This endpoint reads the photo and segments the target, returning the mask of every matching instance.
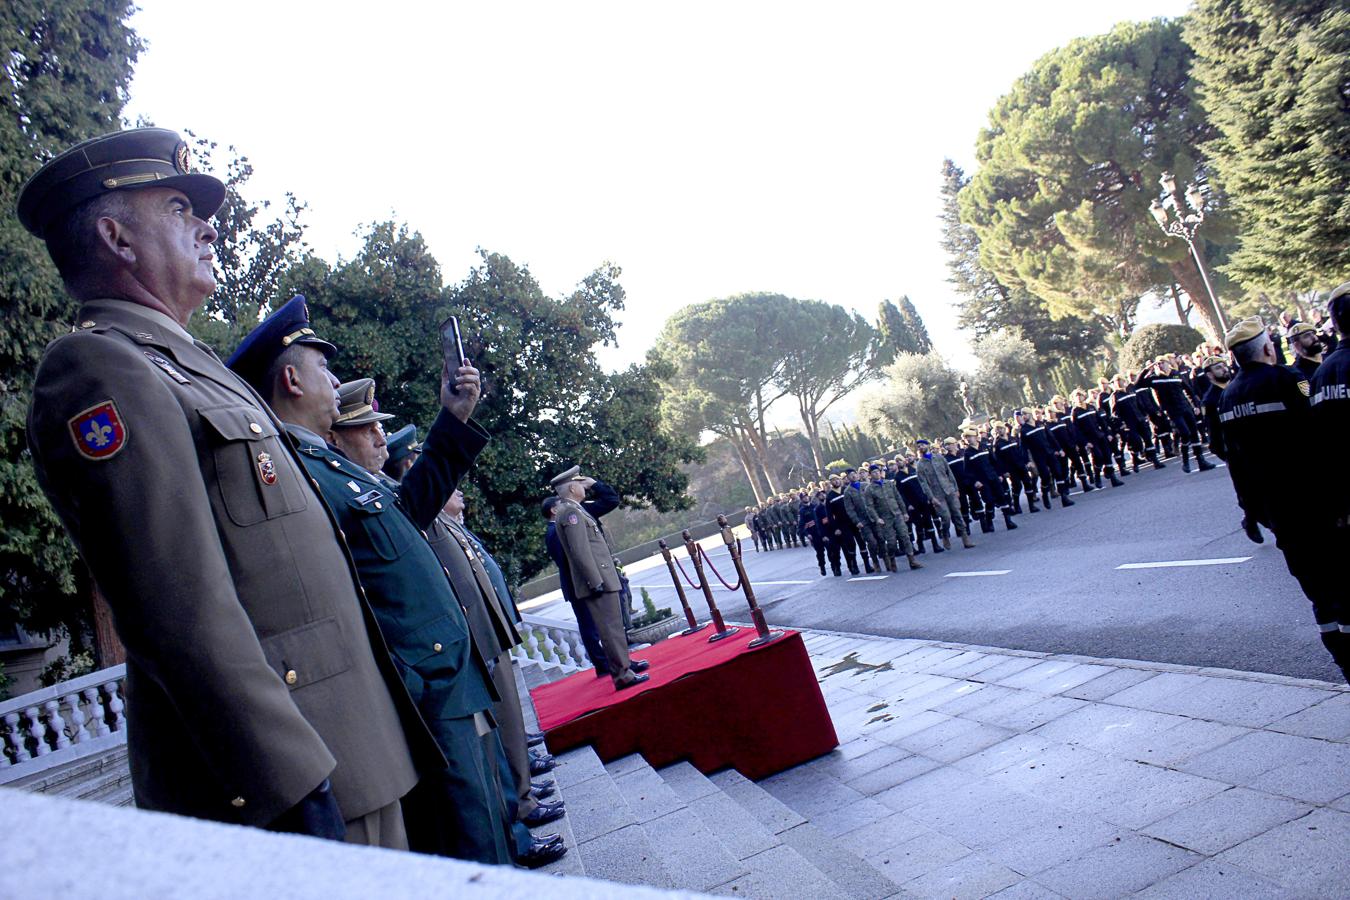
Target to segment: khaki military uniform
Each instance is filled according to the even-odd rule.
[[[615,683],[632,679],[626,633],[623,627],[619,600],[621,584],[614,567],[612,551],[604,534],[596,520],[578,503],[562,498],[555,508],[555,523],[568,562],[576,598],[590,607]]]
[[[39,480],[106,598],[127,653],[128,753],[138,807],[260,827],[270,823],[328,777],[353,839],[368,837],[361,820],[397,802],[418,780],[413,757],[433,769],[444,763],[395,671],[336,526],[272,413],[246,384],[166,316],[132,303],[100,299],[83,305],[75,332],[50,345],[37,371],[27,432]],[[384,843],[399,844],[402,828],[389,828]]]
[[[909,533],[908,520],[901,505],[897,490],[891,481],[883,480],[879,482],[870,482],[864,485],[863,491],[869,512],[883,523],[876,528],[885,544],[888,561],[895,556],[897,552],[902,551],[913,565],[914,559],[914,547]]]

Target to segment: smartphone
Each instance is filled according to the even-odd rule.
[[[457,317],[449,316],[439,327],[443,357],[451,367],[451,376],[453,381],[455,371],[464,364],[466,358],[460,329]],[[452,393],[458,394],[457,387],[451,386]]]

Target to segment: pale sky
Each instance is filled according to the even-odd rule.
[[[769,291],[839,303],[873,319],[880,299],[911,296],[939,349],[962,368],[971,364],[967,336],[958,330],[940,240],[940,164],[945,155],[971,170],[974,142],[992,104],[1041,55],[1077,36],[1107,31],[1117,21],[1183,14],[1187,0],[1041,0],[929,3],[530,3],[302,2],[241,0],[210,8],[164,0],[143,0],[132,23],[149,45],[137,65],[128,114],[235,146],[254,163],[253,199],[278,198],[288,189],[308,204],[308,241],[329,260],[356,253],[360,226],[393,216],[423,233],[448,283],[463,279],[481,246],[527,264],[549,294],[564,293],[605,259],[618,263],[628,298],[618,350],[602,357],[611,366],[641,359],[668,315],[685,304],[747,291]]]

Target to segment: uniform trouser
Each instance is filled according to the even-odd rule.
[[[888,554],[893,556],[902,551],[907,557],[914,555],[914,547],[910,535],[908,523],[902,514],[897,513],[891,516],[884,517],[882,525],[877,527],[885,540]]]
[[[1199,443],[1199,427],[1194,411],[1187,407],[1180,407],[1175,409],[1168,409],[1167,413],[1173,424],[1173,433],[1178,441],[1194,446]]]
[[[631,663],[628,651],[627,636],[623,626],[620,604],[619,591],[605,591],[587,598],[584,602],[588,607],[595,624],[599,637],[610,666],[610,675],[617,679],[629,673]]]
[[[963,518],[967,519],[974,518],[982,518],[984,514],[984,505],[979,491],[972,484],[962,485],[960,491],[961,509]]]
[[[884,546],[884,540],[880,527],[874,522],[855,523],[856,532],[859,536],[859,544],[865,548],[866,555],[870,555],[873,561],[878,563],[881,559]]]
[[[1078,478],[1092,478],[1092,470],[1085,445],[1079,445],[1068,451],[1068,457],[1070,461],[1070,479],[1076,471]]]
[[[765,527],[757,528],[757,533],[759,537],[759,541],[765,551],[773,549],[769,530]]]
[[[826,564],[826,554],[825,550],[826,546],[822,540],[815,532],[809,534],[810,544],[814,550],[818,567],[823,570]]]
[[[1339,558],[1347,548],[1346,530],[1337,528],[1329,522],[1291,524],[1280,522],[1273,524],[1277,545],[1284,555],[1289,571],[1299,582],[1302,589],[1311,602],[1321,640],[1347,679],[1350,680],[1350,601],[1339,573],[1327,565],[1327,560]]]
[[[856,541],[851,528],[840,528],[831,538],[826,548],[832,572],[841,572],[841,553],[850,573],[859,570],[856,554]]]
[[[1147,454],[1144,438],[1140,435],[1146,432],[1146,427],[1132,422],[1127,430],[1122,431],[1121,436],[1123,446],[1128,448],[1136,458]]]
[[[610,674],[612,670],[600,638],[596,624],[592,616],[591,608],[586,602],[576,601],[571,604],[574,611],[583,645],[593,665],[599,674]]]
[[[965,522],[961,515],[959,495],[955,490],[935,497],[936,505],[935,513],[939,518],[944,535],[954,524],[958,536],[966,536],[968,532]]]
[[[1094,474],[1100,471],[1110,473],[1114,472],[1111,449],[1105,437],[1095,437],[1089,439],[1087,446],[1092,458],[1092,470]]]
[[[1170,441],[1172,434],[1172,428],[1171,423],[1164,412],[1160,411],[1158,413],[1149,413],[1149,420],[1152,425],[1154,434],[1154,444],[1161,443],[1165,440]]]
[[[1017,498],[1023,494],[1027,494],[1029,505],[1036,492],[1036,479],[1026,467],[1014,467],[1010,469],[1008,477],[1015,506],[1018,502]]]
[[[511,780],[503,783],[507,793],[516,796],[517,818],[523,819],[532,813],[539,803],[532,794],[528,748],[523,713],[517,690],[516,677],[510,653],[504,652],[496,658],[492,674],[492,681],[501,698],[494,706],[494,715],[498,724],[498,735],[509,765]]]
[[[908,515],[910,521],[914,528],[914,540],[921,542],[926,538],[936,536],[932,505],[928,503],[922,503],[909,510]]]
[[[346,822],[345,842],[360,845],[375,846],[399,850],[408,850],[408,843],[401,803],[397,801]]]
[[[520,819],[518,805],[508,789],[504,797],[504,818],[509,824],[509,836],[513,854],[518,858],[526,853],[534,843],[534,839],[528,828]],[[499,745],[498,758],[499,775],[504,784],[509,784],[513,774],[505,752]]]
[[[1052,453],[1047,454],[1032,448],[1030,452],[1032,461],[1036,468],[1041,490],[1045,493],[1053,485],[1062,483],[1063,478],[1060,474],[1059,464],[1060,458]]]
[[[504,796],[499,773],[497,736],[492,729],[481,736],[473,715],[448,719],[437,719],[428,723],[448,762],[446,769],[426,775],[404,799],[410,849],[416,851],[490,864],[508,865],[512,862],[505,812]]]
[[[1011,502],[1006,487],[1000,478],[992,481],[981,481],[981,487],[976,490],[981,500],[985,515],[992,517],[996,509],[1000,509],[1011,512]]]

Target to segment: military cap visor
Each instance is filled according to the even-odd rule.
[[[192,172],[188,146],[175,131],[156,128],[138,128],[108,134],[85,141],[67,150],[41,167],[22,188],[17,205],[18,218],[26,230],[44,239],[48,229],[79,204],[111,191],[155,187],[178,189],[187,196],[197,217],[207,220],[220,208],[226,193],[225,184],[210,175]]]
[[[556,488],[567,482],[575,480],[582,480],[580,465],[568,469],[551,479],[549,483],[550,487]]]
[[[378,404],[375,398],[375,381],[370,378],[362,378],[340,385],[338,389],[339,405],[339,414],[333,427],[354,427],[392,419],[394,415],[379,412]]]
[[[310,324],[307,307],[303,295],[297,295],[272,313],[246,336],[226,362],[227,366],[261,392],[267,372],[273,361],[291,345],[300,344],[314,347],[330,357],[337,353],[337,347],[317,337]]]

